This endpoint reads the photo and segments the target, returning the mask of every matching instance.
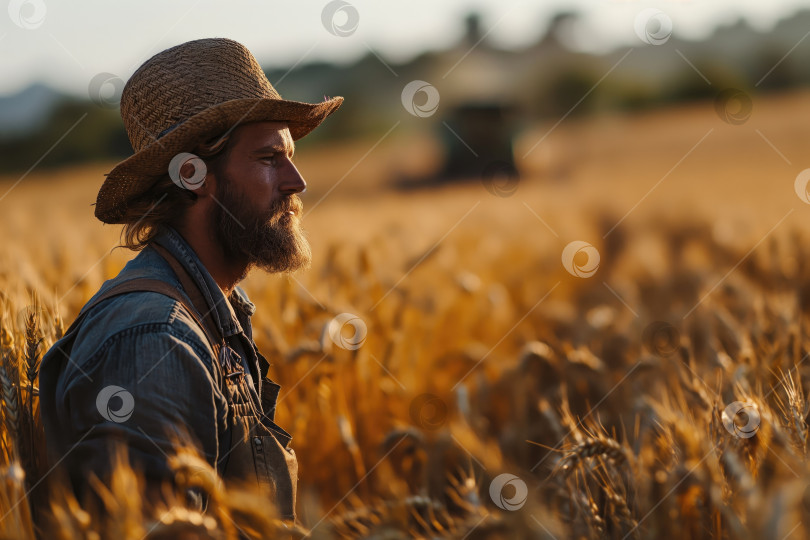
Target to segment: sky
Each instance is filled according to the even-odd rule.
[[[58,89],[78,95],[87,95],[89,82],[100,73],[111,73],[126,80],[142,62],[161,50],[182,42],[203,37],[228,37],[244,43],[265,67],[289,66],[320,60],[348,63],[371,51],[393,62],[405,60],[425,50],[449,47],[463,34],[463,17],[472,10],[481,13],[483,30],[495,45],[518,48],[534,42],[544,31],[551,16],[561,10],[575,10],[583,13],[583,25],[576,30],[571,46],[584,51],[600,52],[638,42],[632,23],[643,9],[658,8],[672,18],[674,35],[690,39],[705,37],[718,24],[730,24],[742,17],[763,31],[801,7],[810,9],[810,0],[718,0],[644,1],[622,0],[286,0],[115,0],[6,0],[8,13],[0,13],[0,95],[16,92],[35,82],[43,82]]]

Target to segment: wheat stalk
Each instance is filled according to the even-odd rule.
[[[222,530],[218,528],[216,520],[209,516],[178,506],[174,506],[160,514],[158,520],[149,528],[144,540],[172,540],[178,538],[191,538],[203,540],[220,540],[225,538]]]
[[[801,377],[797,371],[796,381],[790,372],[781,374],[781,385],[784,390],[786,397],[782,398],[780,394],[776,394],[776,398],[779,408],[787,422],[794,442],[803,457],[807,455],[807,449],[808,427],[806,421],[807,416],[810,411],[810,404],[806,401],[803,388],[801,384]]]
[[[8,367],[10,363],[8,354],[4,354],[0,361],[0,392],[2,392],[2,396],[4,416],[5,434],[4,441],[11,440],[10,444],[7,450],[7,455],[17,455],[17,442],[19,439],[19,434],[18,430],[20,419],[19,403],[18,396],[17,387],[9,375]]]
[[[619,466],[627,462],[627,456],[625,451],[617,441],[607,437],[600,436],[595,438],[590,437],[568,449],[558,463],[559,468],[566,474],[571,474],[584,460],[600,456],[610,459]]]

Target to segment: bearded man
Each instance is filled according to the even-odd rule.
[[[250,319],[256,308],[238,284],[254,266],[268,272],[289,272],[309,266],[311,253],[300,224],[302,205],[298,196],[307,186],[293,163],[294,141],[309,133],[342,104],[341,96],[314,105],[281,99],[249,50],[233,40],[217,38],[191,41],[160,52],[144,63],[130,78],[121,94],[121,115],[135,153],[110,171],[98,194],[94,215],[104,223],[124,224],[122,245],[140,253],[87,302],[74,323],[43,357],[40,375],[40,408],[51,463],[64,471],[81,500],[97,485],[90,477],[107,478],[113,466],[113,448],[125,447],[130,463],[140,471],[155,498],[174,478],[169,459],[179,442],[191,444],[228,484],[252,486],[275,501],[281,519],[296,521],[295,504],[298,466],[290,435],[273,421],[280,386],[268,377],[269,364],[254,344]],[[184,495],[202,511],[208,505],[205,492],[189,489]]]

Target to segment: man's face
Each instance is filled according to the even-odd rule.
[[[215,239],[222,247],[226,257],[246,263],[248,271],[253,265],[270,272],[289,272],[310,266],[311,251],[300,224],[302,204],[297,194],[305,189],[306,183],[292,162],[294,144],[286,124],[277,122],[257,122],[240,126],[233,131],[229,143],[229,153],[216,170],[216,197],[212,224]]]

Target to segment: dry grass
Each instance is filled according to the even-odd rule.
[[[709,106],[563,126],[548,140],[555,150],[526,160],[535,175],[510,198],[493,197],[479,185],[403,195],[364,189],[402,142],[382,147],[350,178],[305,219],[317,258],[314,269],[293,279],[252,274],[245,286],[257,306],[254,335],[282,389],[276,420],[293,434],[300,467],[298,515],[314,537],[621,538],[794,538],[810,536],[810,470],[807,463],[808,315],[810,252],[802,219],[808,208],[792,192],[797,166],[790,167],[755,133],[758,128],[790,159],[800,159],[796,114],[809,108],[800,95],[758,102],[758,115],[743,127],[720,124]],[[50,538],[232,538],[239,533],[258,538],[280,534],[267,502],[247,491],[225,493],[210,469],[186,449],[173,462],[181,486],[195,481],[214,496],[208,513],[198,516],[178,502],[150,512],[136,495],[139,475],[121,464],[111,485],[99,487],[104,509],[84,509],[63,490],[48,491],[48,505],[24,496],[44,471],[38,436],[36,373],[40,357],[91,294],[132,255],[119,251],[105,257],[118,232],[93,223],[88,204],[97,185],[98,167],[59,174],[47,187],[35,177],[20,184],[3,204],[16,200],[0,224],[8,244],[0,263],[3,321],[0,331],[0,390],[3,420],[0,472],[0,537],[34,538],[29,504],[51,510]],[[600,251],[602,263],[595,277],[581,280],[566,273],[559,262],[563,246],[574,239],[589,239]],[[337,347],[328,339],[327,323],[342,311],[358,314],[369,328],[365,344],[354,352]],[[525,505],[513,512],[497,507],[489,493],[490,482],[502,473],[514,474],[529,487]],[[760,422],[752,437],[735,437],[726,407],[736,401],[747,403]],[[611,228],[710,129],[715,130],[618,228]],[[335,170],[347,171],[368,148],[360,145],[349,153],[331,152]],[[304,172],[327,174],[314,156],[300,164]],[[313,206],[326,189],[314,187],[304,205]],[[34,197],[47,194],[35,215]]]

